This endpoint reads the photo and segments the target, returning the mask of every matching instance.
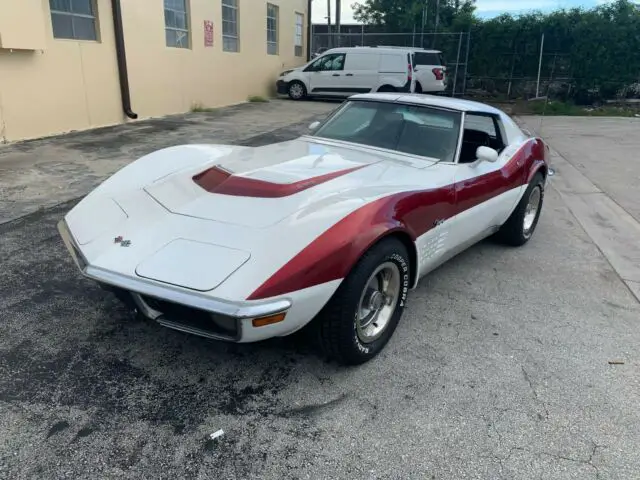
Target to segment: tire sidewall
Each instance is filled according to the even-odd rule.
[[[389,244],[389,248],[382,249],[379,255],[370,258],[366,265],[360,265],[361,269],[358,273],[358,278],[352,287],[357,294],[351,299],[349,309],[351,313],[350,330],[350,338],[354,353],[363,360],[371,358],[381,351],[388,342],[395,330],[406,306],[408,293],[410,286],[410,269],[408,255],[405,248],[394,248],[394,244]],[[365,343],[361,341],[357,333],[358,311],[360,296],[370,276],[377,267],[385,262],[392,262],[398,267],[400,274],[400,293],[393,313],[386,328],[380,337],[371,343]]]
[[[544,196],[545,192],[544,185],[544,180],[541,174],[537,173],[531,182],[523,198],[522,205],[521,204],[520,223],[521,227],[520,231],[523,241],[529,241],[535,233],[541,215],[544,202]],[[534,221],[528,235],[525,234],[524,227],[524,218],[527,205],[532,194],[536,187],[540,187],[540,200]]]

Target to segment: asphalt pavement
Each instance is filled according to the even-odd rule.
[[[20,202],[17,191],[10,197],[25,215],[0,225],[0,431],[0,478],[239,479],[638,479],[640,475],[640,327],[640,305],[553,186],[547,190],[543,212],[535,237],[523,248],[508,248],[487,240],[460,255],[421,281],[390,344],[375,360],[357,368],[343,368],[323,360],[308,340],[301,335],[250,345],[235,345],[188,336],[133,317],[116,300],[79,275],[55,230],[55,223],[71,208],[80,189],[50,195],[43,210],[34,197]],[[308,119],[324,112],[317,102],[277,104],[298,116],[292,125],[275,125],[229,141],[253,145],[290,138],[303,131]],[[235,113],[225,118],[239,132],[246,131]],[[98,181],[99,175],[90,180],[77,179],[78,185]],[[69,140],[52,139],[54,149]],[[105,150],[99,162],[109,163]],[[241,108],[242,118],[253,118]],[[561,172],[551,181],[561,183]],[[223,435],[210,439],[221,428]]]

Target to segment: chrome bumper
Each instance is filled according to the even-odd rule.
[[[134,278],[120,274],[98,267],[92,266],[83,255],[64,220],[60,220],[57,226],[61,236],[66,246],[83,275],[100,283],[121,289],[131,293],[142,314],[163,324],[168,322],[162,318],[162,312],[156,311],[143,301],[141,297],[143,295],[174,303],[199,310],[226,316],[237,320],[264,317],[281,313],[287,311],[291,306],[291,302],[286,299],[281,299],[263,302],[248,302],[244,301],[234,302],[213,298],[197,292],[188,292],[181,288],[165,285],[139,278]],[[165,325],[177,329],[177,326]],[[191,333],[201,334],[193,331]]]

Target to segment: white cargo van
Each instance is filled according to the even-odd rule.
[[[299,100],[308,96],[330,96],[343,97],[358,93],[379,92],[414,92],[412,53],[410,49],[374,47],[349,47],[329,49],[320,56],[303,66],[295,69],[282,72],[277,82],[278,93],[287,95],[294,100]]]

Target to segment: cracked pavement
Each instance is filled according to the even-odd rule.
[[[116,300],[79,275],[56,232],[55,223],[87,188],[128,159],[124,152],[141,152],[140,137],[124,128],[101,135],[95,132],[0,148],[1,186],[11,185],[8,170],[27,195],[0,190],[0,210],[5,218],[21,217],[0,225],[0,293],[0,478],[236,479],[599,479],[632,480],[640,477],[640,327],[640,305],[553,188],[548,189],[538,230],[529,245],[515,250],[485,240],[421,281],[391,342],[376,360],[357,368],[342,368],[324,361],[304,334],[252,345],[225,344],[182,334],[132,317]],[[222,113],[229,132],[222,138],[207,122],[193,126],[196,116],[185,116],[186,127],[176,126],[169,140],[164,129],[155,129],[142,122],[128,128],[144,130],[145,148],[181,141],[228,141],[253,145],[289,138],[303,131],[308,120],[335,108],[335,104],[276,102],[265,107],[236,107]],[[34,171],[49,190],[46,196],[31,195]],[[68,166],[54,168],[56,153],[63,151]],[[273,124],[264,119],[268,108],[279,113]],[[213,440],[209,436],[220,428],[225,434]],[[61,181],[72,186],[58,190]]]

